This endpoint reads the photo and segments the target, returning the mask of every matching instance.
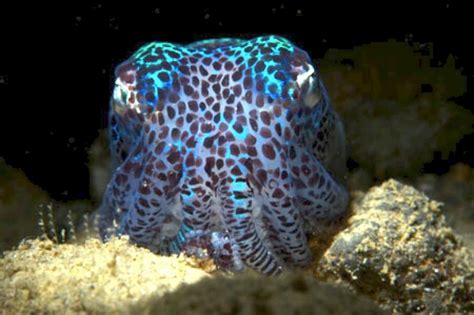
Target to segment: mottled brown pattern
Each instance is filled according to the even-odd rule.
[[[307,266],[311,256],[307,245],[305,225],[316,230],[341,217],[345,212],[347,193],[326,168],[330,159],[340,159],[344,156],[335,151],[341,142],[338,117],[333,111],[316,67],[306,53],[285,39],[273,35],[245,41],[230,39],[198,42],[183,46],[166,43],[152,43],[141,49],[116,69],[117,80],[111,104],[110,121],[111,147],[116,168],[100,210],[102,215],[101,234],[107,239],[114,220],[119,224],[114,233],[129,234],[132,241],[162,253],[208,253],[221,267],[237,270],[245,265],[267,274],[279,273],[283,267]],[[307,104],[305,99],[315,99],[315,104]]]

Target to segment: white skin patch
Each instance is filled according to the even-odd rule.
[[[310,65],[309,64],[309,69],[307,72],[301,73],[303,74],[298,75],[296,80],[299,87],[300,87],[306,82],[308,78],[312,76],[315,72],[314,68]]]
[[[315,70],[312,65],[309,65],[309,70],[297,76],[296,80],[299,87],[303,89],[303,86],[307,85],[307,93],[303,96],[303,101],[306,106],[313,107],[318,103],[321,98],[319,87],[319,83],[317,79]]]
[[[125,108],[130,108],[135,109],[137,113],[140,113],[140,109],[139,104],[136,98],[135,84],[136,83],[134,78],[134,82],[130,83],[123,82],[121,78],[117,78],[115,82],[115,86],[113,92],[113,98],[115,109],[118,113],[122,113]],[[135,72],[130,70],[127,73],[127,75],[131,75],[135,78]],[[131,97],[132,93],[135,96],[131,102]]]

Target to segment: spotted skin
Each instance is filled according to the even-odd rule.
[[[276,274],[285,268],[308,266],[311,256],[307,241],[307,234],[327,227],[341,219],[346,211],[348,193],[335,177],[344,163],[344,137],[342,125],[332,108],[316,67],[306,53],[282,37],[266,36],[249,40],[225,39],[199,41],[185,46],[155,41],[142,47],[116,69],[116,83],[111,101],[109,137],[115,170],[99,210],[101,236],[107,240],[111,234],[128,234],[133,242],[162,253],[176,253],[185,252],[198,255],[210,255],[223,269],[240,270],[246,266],[266,274]]]

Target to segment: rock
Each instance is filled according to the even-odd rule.
[[[358,164],[380,179],[399,176],[418,176],[422,171],[423,165],[432,161],[436,152],[446,159],[456,148],[462,138],[474,131],[474,115],[471,108],[464,108],[451,100],[466,93],[466,77],[456,65],[454,58],[450,54],[443,65],[433,66],[432,53],[432,46],[424,44],[390,41],[357,46],[352,49],[329,49],[320,62],[321,74],[327,87],[335,108],[342,118],[344,124],[349,145],[350,157]]]
[[[452,102],[440,100],[432,100],[420,97],[405,104],[392,100],[351,99],[339,103],[335,103],[335,107],[341,115],[345,127],[349,148],[349,155],[359,166],[367,170],[378,179],[385,179],[389,177],[415,177],[422,173],[424,165],[432,161],[437,153],[441,159],[446,159],[456,150],[456,146],[465,135],[470,134],[474,131],[474,116],[472,112]]]
[[[431,198],[440,201],[444,204],[443,213],[446,217],[448,224],[454,228],[462,237],[467,247],[474,251],[474,171],[468,166],[464,164],[457,164],[452,167],[448,173],[442,176],[437,176],[433,174],[426,174],[417,178],[414,182],[414,186]]]
[[[430,199],[415,189],[394,180],[390,180],[377,187],[372,188],[363,198],[359,198],[353,205],[353,215],[348,221],[348,227],[336,235],[331,245],[325,252],[320,260],[313,265],[313,272],[317,277],[326,281],[342,282],[349,284],[359,292],[367,295],[382,306],[395,312],[408,313],[419,311],[433,313],[474,312],[474,259],[472,253],[462,245],[462,241],[447,224],[443,215],[441,204]]]
[[[54,244],[50,241],[31,240],[21,243],[17,250],[5,253],[5,257],[0,260],[0,309],[9,314],[25,313],[31,314],[108,313],[130,313],[130,307],[151,297],[160,296],[184,283],[193,283],[208,276],[208,273],[192,265],[190,261],[183,258],[158,256],[144,249],[128,244],[126,237],[103,244],[99,240],[89,239],[83,244]]]
[[[38,232],[38,217],[36,211],[39,204],[44,204],[50,201],[48,194],[32,183],[29,180],[21,170],[12,167],[6,164],[4,160],[0,157],[0,254],[3,250],[10,249],[17,245],[22,238],[36,236]]]
[[[46,192],[31,182],[29,180],[22,171],[6,164],[4,160],[0,157],[0,253],[13,248],[24,238],[34,239],[42,234],[41,225],[50,238],[56,237],[61,242],[69,236],[70,227],[82,221],[83,216],[95,209],[89,200],[73,200],[65,202],[61,202],[51,199]]]
[[[290,314],[385,314],[380,308],[366,297],[356,295],[347,288],[321,283],[315,280],[312,276],[299,273],[286,273],[279,277],[271,278],[253,274],[245,274],[237,275],[233,278],[220,276],[209,278],[192,285],[183,286],[172,293],[167,294],[151,303],[136,310],[136,313],[151,314],[202,314],[206,315],[215,314],[279,314],[283,315]]]
[[[146,314],[227,314],[293,314],[297,313],[312,314],[378,314],[383,311],[367,298],[360,296],[343,287],[320,283],[309,273],[287,273],[280,277],[270,278],[252,273],[245,273],[233,275],[211,274],[202,270],[216,271],[210,266],[194,260],[175,256],[167,257],[159,256],[128,243],[128,238],[124,237],[105,244],[95,239],[89,239],[83,244],[55,244],[51,241],[31,240],[21,243],[17,250],[9,252],[0,261],[0,308],[8,313],[68,313],[72,314],[95,313]]]
[[[374,42],[354,47],[350,49],[328,49],[320,64],[321,72],[335,102],[348,99],[356,99],[361,97],[366,99],[377,100],[390,99],[401,103],[413,100],[422,93],[432,99],[443,100],[460,96],[466,92],[467,84],[467,79],[457,64],[454,55],[449,55],[442,64],[439,60],[437,65],[433,65],[433,48],[432,43],[423,44],[415,42],[411,43],[392,40],[383,42]]]
[[[287,313],[322,314],[338,313],[353,314],[380,313],[379,309],[369,302],[367,297],[389,312],[406,313],[421,311],[432,313],[474,312],[474,255],[462,245],[462,241],[446,223],[441,204],[430,199],[415,189],[390,179],[380,186],[371,188],[367,194],[353,192],[353,213],[342,230],[325,243],[311,242],[313,249],[322,244],[326,250],[316,253],[314,265],[304,274],[299,272],[285,273],[280,277],[273,278],[252,274],[221,275],[209,261],[198,261],[175,256],[163,257],[129,244],[126,237],[104,244],[93,238],[77,244],[55,244],[50,241],[31,240],[22,242],[17,250],[5,253],[5,257],[0,260],[0,308],[8,313],[114,313],[133,314],[137,313],[224,314]]]

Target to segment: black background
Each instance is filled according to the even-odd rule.
[[[98,134],[99,129],[106,127],[106,114],[113,81],[113,68],[144,43],[157,40],[185,43],[204,38],[230,36],[251,37],[263,34],[276,34],[285,36],[310,53],[313,58],[321,58],[328,48],[350,48],[356,45],[390,39],[404,40],[411,33],[415,42],[433,42],[435,58],[443,61],[450,52],[457,57],[457,66],[462,67],[468,79],[469,93],[457,100],[463,106],[472,108],[473,51],[470,46],[472,41],[472,11],[465,3],[454,1],[392,2],[362,3],[358,1],[348,3],[321,1],[272,1],[268,6],[255,0],[252,2],[222,1],[217,4],[204,4],[200,1],[156,1],[145,3],[126,1],[121,4],[99,1],[58,4],[54,5],[19,3],[13,7],[4,0],[0,6],[0,154],[8,164],[22,169],[33,182],[49,192],[53,198],[63,200],[89,197],[89,177],[87,165],[87,150]],[[472,151],[466,138],[450,163],[461,160],[472,164]]]

